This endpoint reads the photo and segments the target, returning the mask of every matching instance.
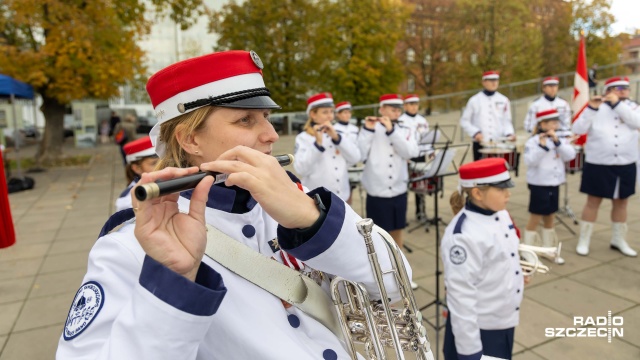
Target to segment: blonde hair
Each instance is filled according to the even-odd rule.
[[[204,128],[206,119],[218,108],[212,106],[205,106],[166,122],[160,124],[160,134],[157,141],[165,143],[165,150],[163,155],[159,160],[156,166],[155,170],[160,170],[169,167],[190,167],[189,155],[181,146],[177,139],[176,132],[183,131],[189,134],[197,133]]]
[[[310,115],[309,115],[308,119],[305,124],[303,130],[309,134],[313,136],[315,136],[316,132],[313,128],[313,121]],[[317,107],[310,110],[310,114],[312,113],[315,115],[318,111],[321,108]]]
[[[471,191],[475,188],[479,189],[481,191],[486,191],[490,186],[479,186],[475,187],[466,188],[464,187],[461,189],[462,193],[455,191],[451,194],[449,202],[454,215],[458,213],[464,206],[467,199],[471,198]],[[466,194],[466,197],[463,195]]]

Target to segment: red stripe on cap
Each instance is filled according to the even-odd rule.
[[[484,72],[482,76],[484,77],[492,75],[498,75],[499,77],[499,72],[494,70],[490,70],[492,71],[488,71]]]
[[[536,117],[537,119],[554,115],[557,116],[559,115],[557,110],[555,109],[551,109],[547,110],[536,113]]]
[[[132,155],[142,151],[147,150],[153,148],[153,145],[149,136],[147,136],[142,138],[132,141],[124,145],[123,150],[126,155]]]
[[[404,100],[411,98],[419,98],[419,95],[415,94],[407,94],[404,98]]]
[[[155,107],[164,101],[178,94],[191,89],[217,81],[236,76],[252,73],[258,73],[262,75],[262,72],[254,62],[251,57],[250,53],[246,51],[232,50],[202,56],[178,62],[159,71],[150,77],[146,87],[153,106]],[[200,71],[194,71],[194,69],[200,69]]]
[[[324,93],[320,93],[313,95],[310,97],[309,97],[307,101],[307,105],[309,105],[315,102],[316,101],[324,99],[333,99],[331,93],[325,92]]]
[[[460,178],[463,180],[468,180],[481,179],[501,174],[507,170],[506,160],[503,158],[487,158],[462,165],[459,169]]]
[[[351,103],[347,101],[343,101],[345,102],[341,102],[337,104],[336,103],[336,108],[339,108],[345,106],[349,106],[350,108],[351,104]]]
[[[605,85],[606,86],[613,83],[620,82],[626,82],[628,86],[629,80],[629,78],[627,77],[613,77],[606,80]]]
[[[380,102],[388,100],[403,100],[401,95],[397,94],[385,94],[381,96],[380,96],[379,100]]]

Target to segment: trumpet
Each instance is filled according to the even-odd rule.
[[[531,276],[537,273],[545,274],[550,271],[549,267],[541,263],[538,255],[551,259],[556,263],[559,261],[561,249],[561,243],[558,243],[558,247],[544,247],[521,244],[520,243],[518,249],[523,259],[520,262],[524,276]]]
[[[331,283],[331,295],[338,317],[348,351],[353,359],[358,359],[355,349],[355,343],[364,344],[367,359],[378,360],[387,359],[385,347],[395,349],[396,359],[405,359],[403,351],[413,352],[419,360],[434,360],[425,328],[422,324],[422,316],[416,303],[400,250],[390,235],[380,228],[374,225],[372,219],[362,219],[357,224],[358,230],[364,239],[370,263],[380,294],[381,300],[372,302],[366,289],[361,284],[339,277],[334,278]],[[401,307],[395,308],[391,307],[383,279],[383,272],[380,267],[371,236],[372,231],[378,232],[384,240],[392,265],[392,269],[384,273],[393,273],[397,285],[401,295]],[[346,294],[346,299],[342,299],[342,294]]]

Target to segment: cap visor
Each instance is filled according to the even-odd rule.
[[[489,184],[485,184],[492,187],[501,188],[512,188],[515,186],[514,182],[510,179],[495,183]]]
[[[260,109],[281,109],[270,97],[266,96],[258,96],[251,98],[240,100],[230,103],[216,106],[232,108]]]

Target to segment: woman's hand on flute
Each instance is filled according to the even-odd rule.
[[[225,152],[215,161],[201,164],[201,170],[218,172],[230,174],[225,183],[228,186],[238,186],[250,192],[252,196],[270,216],[274,218],[278,223],[287,228],[305,228],[311,226],[318,218],[320,213],[313,200],[295,185],[284,170],[273,156],[261,152],[244,146],[238,146]]]
[[[205,250],[206,242],[205,209],[209,191],[214,179],[210,176],[206,176],[195,188],[192,195],[188,214],[180,213],[177,202],[180,194],[172,194],[147,201],[139,202],[134,195],[135,186],[131,193],[134,210],[136,214],[135,235],[147,255],[179,274],[180,274],[194,281]],[[162,170],[143,174],[137,185],[149,183],[159,180],[166,180],[191,174],[199,171],[197,167],[189,168],[166,168]]]

